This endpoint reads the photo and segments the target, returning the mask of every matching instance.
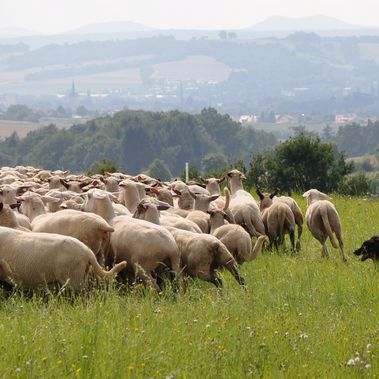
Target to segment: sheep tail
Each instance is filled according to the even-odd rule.
[[[338,248],[338,246],[334,238],[333,232],[330,225],[328,216],[327,209],[326,207],[321,207],[320,210],[321,218],[327,234],[330,239],[330,241],[332,245],[334,248]]]
[[[89,262],[92,267],[95,274],[97,276],[101,278],[113,276],[117,275],[117,274],[127,266],[127,262],[123,261],[117,264],[111,269],[108,271],[103,269],[97,261],[95,255],[94,255],[91,250],[91,254],[89,254]]]
[[[229,206],[230,202],[230,192],[228,188],[226,187],[224,188],[225,204],[223,208],[223,211],[226,212]]]

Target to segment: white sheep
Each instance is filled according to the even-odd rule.
[[[4,227],[0,227],[0,267],[0,279],[12,284],[16,283],[25,289],[34,289],[47,286],[63,285],[66,283],[76,291],[83,289],[86,285],[89,270],[91,266],[95,275],[101,278],[113,276],[126,267],[126,261],[121,262],[109,271],[104,271],[98,263],[94,254],[86,245],[74,238],[56,234],[27,232],[17,230]]]
[[[100,265],[104,265],[107,255],[110,233],[114,232],[114,228],[109,225],[103,218],[95,214],[69,209],[54,213],[46,213],[35,218],[32,223],[32,229],[34,232],[55,233],[74,237],[81,241],[93,251]]]
[[[292,210],[285,202],[279,201],[274,202],[273,199],[277,192],[277,190],[270,194],[264,194],[257,188],[257,193],[260,198],[260,210],[262,214],[262,219],[264,223],[266,231],[270,241],[270,246],[274,245],[277,251],[278,251],[279,244],[284,245],[284,238],[285,234],[289,234],[291,243],[291,249],[293,253],[295,250],[295,227],[296,229],[295,219]]]
[[[316,189],[311,189],[302,194],[307,200],[307,209],[305,217],[307,225],[313,236],[321,243],[323,248],[322,252],[328,257],[330,256],[329,250],[326,244],[327,237],[329,237],[331,243],[334,248],[338,248],[336,241],[335,241],[333,233],[336,235],[341,252],[343,261],[348,261],[344,251],[344,244],[342,238],[342,230],[339,216],[335,207],[330,201],[330,197],[324,193],[321,192]]]
[[[229,207],[234,217],[236,223],[245,227],[251,236],[256,236],[265,235],[265,230],[258,205],[256,201],[252,196],[252,195],[243,189],[242,180],[246,179],[245,175],[238,170],[234,169],[227,173],[228,183],[231,193],[231,198]]]

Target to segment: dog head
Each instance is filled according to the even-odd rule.
[[[358,256],[362,255],[361,260],[362,261],[364,261],[370,258],[374,261],[375,261],[379,262],[379,236],[373,236],[368,240],[364,241],[361,247],[358,249],[354,251],[354,254]]]

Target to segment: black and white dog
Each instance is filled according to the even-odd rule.
[[[364,261],[370,258],[376,263],[379,263],[379,236],[373,236],[368,240],[364,241],[361,247],[358,249],[354,251],[354,254],[358,256],[362,255],[361,260],[362,261]]]

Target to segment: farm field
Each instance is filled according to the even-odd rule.
[[[67,119],[49,118],[45,118],[37,122],[15,121],[4,120],[0,120],[0,138],[8,137],[15,132],[22,138],[26,136],[29,132],[51,124],[53,124],[58,128],[68,128],[74,124],[82,123],[84,119]],[[85,119],[86,122],[89,119]]]
[[[345,244],[349,259],[347,264],[343,263],[339,251],[331,248],[332,257],[328,260],[321,257],[321,247],[305,227],[303,235],[303,249],[298,256],[263,252],[256,260],[242,266],[242,273],[247,283],[247,290],[241,289],[228,273],[222,274],[225,285],[221,291],[209,284],[196,281],[190,285],[188,292],[175,295],[169,290],[159,294],[138,288],[129,291],[121,290],[114,284],[75,298],[48,294],[25,296],[17,292],[1,299],[0,316],[0,377],[41,378],[241,378],[249,377],[278,378],[309,378],[379,378],[379,271],[375,270],[372,261],[361,262],[351,253],[366,239],[379,232],[379,200],[332,196],[341,218]],[[300,196],[297,200],[305,213],[305,202]]]

